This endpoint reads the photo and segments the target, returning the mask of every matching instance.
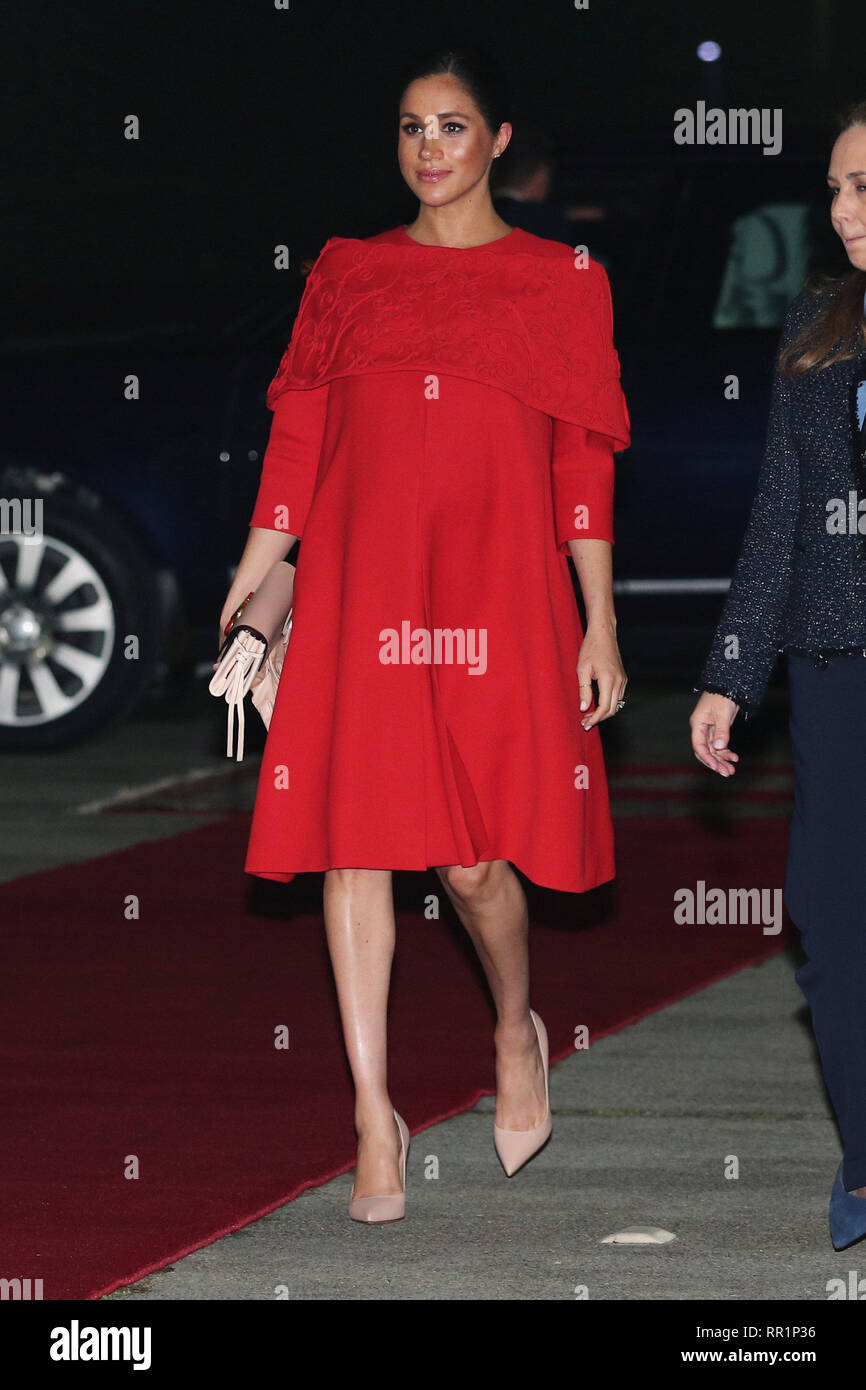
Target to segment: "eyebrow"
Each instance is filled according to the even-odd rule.
[[[845,175],[845,178],[849,179],[853,179],[866,177],[866,171],[854,171]],[[838,182],[834,175],[827,174],[827,181]]]
[[[467,120],[472,119],[468,114],[455,111],[439,113],[436,118],[440,121],[449,117],[458,116]],[[419,120],[424,119],[415,113],[407,111],[400,114],[400,119],[407,117],[411,117]]]

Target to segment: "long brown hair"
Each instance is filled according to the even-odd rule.
[[[836,362],[851,359],[861,352],[866,342],[866,322],[864,318],[864,295],[866,291],[866,270],[854,269],[841,277],[815,273],[806,280],[805,288],[825,303],[804,327],[778,355],[779,372],[788,377],[795,377],[814,367],[821,371]],[[866,126],[866,100],[861,100],[849,108],[838,120],[836,138],[856,125]]]

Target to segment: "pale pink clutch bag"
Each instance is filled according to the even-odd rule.
[[[211,694],[225,697],[228,707],[227,757],[232,756],[234,718],[238,723],[238,743],[236,759],[242,761],[244,734],[244,697],[249,693],[265,724],[269,728],[280,677],[292,626],[292,603],[295,566],[286,561],[278,561],[272,566],[243,609],[242,619],[233,625],[220,652],[219,663],[209,684]]]

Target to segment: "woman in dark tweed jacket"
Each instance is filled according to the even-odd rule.
[[[732,583],[697,689],[702,691],[691,720],[693,750],[700,761],[722,776],[733,776],[738,755],[729,748],[731,726],[740,708],[747,714],[758,709],[779,653],[787,653],[795,775],[795,800],[784,893],[808,960],[796,976],[810,1006],[824,1075],[838,1121],[844,1150],[830,1198],[830,1226],[834,1247],[840,1250],[866,1235],[866,704],[866,154],[866,100],[851,109],[841,121],[827,172],[831,219],[853,268],[841,278],[801,292],[787,310],[774,380],[766,451],[751,515]]]

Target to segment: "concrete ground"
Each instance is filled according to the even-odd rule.
[[[366,1227],[346,1215],[352,1177],[348,1173],[111,1297],[125,1300],[274,1300],[281,1285],[292,1300],[745,1300],[826,1300],[827,1281],[863,1264],[855,1251],[834,1253],[827,1232],[827,1203],[839,1150],[789,959],[781,957],[744,971],[607,1038],[551,1069],[554,1133],[546,1148],[510,1180],[500,1168],[492,1143],[494,1097],[485,1098],[475,1109],[416,1135],[409,1150],[406,1219],[393,1225]],[[662,1227],[677,1237],[667,1245],[615,1246],[601,1244],[604,1236],[633,1225]],[[725,1177],[732,1155],[739,1163],[739,1177]]]
[[[840,1151],[800,993],[793,979],[795,956],[791,950],[757,967],[748,968],[603,1040],[551,1069],[554,1136],[543,1152],[509,1181],[501,1169],[492,1144],[493,1098],[414,1137],[408,1161],[408,1218],[391,1226],[365,1227],[346,1216],[352,1173],[305,1194],[265,1218],[110,1296],[115,1300],[274,1300],[281,1285],[290,1299],[390,1299],[826,1300],[828,1280],[859,1270],[866,1254],[833,1251],[827,1231],[827,1202]],[[216,808],[249,806],[257,763],[255,739],[241,768],[224,758],[225,716],[201,689],[168,710],[155,706],[87,745],[46,755],[5,756],[7,795],[0,810],[3,879],[108,852],[205,823]],[[683,814],[683,801],[616,799],[616,768],[637,763],[692,768],[686,724],[693,699],[685,685],[672,690],[632,684],[626,715],[604,732],[617,814]],[[775,696],[762,719],[738,730],[742,772],[749,766],[778,796],[755,807],[758,815],[789,813],[789,781],[778,765],[788,760],[783,697]],[[663,1227],[677,1237],[666,1245],[610,1246],[602,1238],[632,1224]],[[700,792],[700,806],[749,814],[709,772]],[[665,771],[658,785],[675,787],[682,780]]]

